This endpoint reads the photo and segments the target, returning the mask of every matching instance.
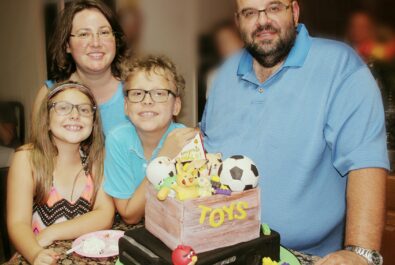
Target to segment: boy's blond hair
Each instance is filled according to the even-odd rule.
[[[176,88],[176,95],[180,97],[182,96],[185,88],[185,81],[182,75],[178,74],[176,66],[168,57],[161,55],[157,56],[153,55],[145,55],[147,56],[140,57],[129,62],[124,73],[124,81],[125,79],[124,91],[128,90],[127,89],[128,83],[133,77],[136,73],[140,72],[144,72],[149,75],[153,73],[159,75],[163,76],[173,83]]]

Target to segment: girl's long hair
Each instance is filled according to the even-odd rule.
[[[49,125],[50,111],[50,106],[53,102],[53,98],[57,95],[69,89],[76,89],[85,95],[90,99],[92,105],[97,107],[96,101],[88,88],[79,83],[71,81],[68,81],[57,84],[54,88],[43,101],[40,107],[36,123],[32,124],[31,135],[31,160],[33,171],[35,190],[34,204],[43,204],[47,202],[50,191],[53,184],[53,176],[58,150],[52,138],[53,138]],[[94,204],[97,193],[101,185],[103,178],[104,144],[104,136],[103,136],[99,109],[96,109],[93,118],[93,128],[89,137],[80,143],[80,147],[82,151],[87,157],[85,170],[92,176],[94,187],[94,194],[92,200],[92,205]]]

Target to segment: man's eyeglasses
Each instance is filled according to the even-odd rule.
[[[128,100],[129,101],[133,103],[138,103],[143,101],[147,93],[148,94],[149,94],[152,100],[153,101],[157,103],[162,103],[167,101],[170,94],[174,96],[174,98],[178,96],[172,91],[168,89],[154,89],[150,90],[136,89],[131,89],[126,91],[126,96]]]
[[[258,19],[261,12],[265,13],[265,15],[269,18],[271,18],[275,17],[279,15],[290,7],[292,5],[286,5],[283,3],[279,2],[277,3],[273,3],[264,9],[258,10],[259,9],[250,8],[244,9],[237,13],[239,17],[240,16],[244,19],[248,21],[255,21]]]
[[[81,104],[75,105],[68,102],[62,101],[58,101],[60,102],[55,102],[49,105],[49,109],[53,108],[57,114],[62,115],[62,116],[70,114],[72,112],[73,108],[76,108],[78,112],[81,116],[88,117],[89,117],[93,116],[96,110],[96,106],[92,106],[92,105],[87,103],[85,104]]]
[[[71,37],[74,37],[83,40],[92,40],[95,34],[99,39],[103,40],[112,39],[114,35],[114,33],[111,28],[103,28],[101,29],[95,33],[94,33],[91,31],[86,29],[82,29],[78,31],[74,34],[70,34]]]

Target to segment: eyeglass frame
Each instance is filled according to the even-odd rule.
[[[251,10],[256,11],[258,12],[258,16],[254,19],[258,20],[262,11],[266,16],[268,18],[272,18],[273,13],[271,14],[269,13],[268,15],[267,9],[269,8],[270,4],[269,5],[269,6],[264,9],[260,9],[250,8],[244,9],[238,12],[236,12],[236,14],[239,18],[240,16],[243,18],[247,20],[247,19],[243,13],[243,11],[249,11],[247,10],[253,11]],[[280,13],[283,11],[288,10],[291,6],[292,8],[292,3],[295,1],[291,1],[291,3],[287,5],[281,2],[274,4],[278,4],[284,6],[285,8],[284,10],[280,11]],[[253,20],[252,18],[251,20]]]
[[[85,37],[80,36],[76,35],[79,33],[74,34],[70,33],[70,37],[72,37],[76,38],[80,40],[93,40],[95,35],[96,35],[99,40],[111,39],[109,38],[111,37],[115,37],[116,32],[114,31],[110,28],[108,28],[111,35],[107,38],[105,38],[101,37],[100,32],[100,30],[94,33],[93,31],[89,30],[86,31],[90,33],[89,36]]]
[[[95,115],[97,108],[97,106],[88,103],[78,104],[73,104],[69,102],[65,101],[57,101],[59,102],[54,102],[50,104],[49,103],[48,109],[54,109],[54,110],[58,115],[65,116],[70,115],[68,114],[72,113],[73,109],[76,108],[79,115],[85,117],[92,117]],[[56,105],[60,103],[65,103],[72,106],[69,112],[64,114],[59,113],[56,109]],[[93,111],[91,115],[86,115],[81,113],[80,108],[80,106],[84,106],[82,105],[87,105],[91,106]]]
[[[144,90],[146,89],[131,89],[125,90],[125,98],[131,103],[138,103],[143,102],[147,94],[149,94],[152,101],[156,103],[163,103],[168,101],[170,95],[173,95],[173,97],[180,97],[176,93],[169,89],[157,88],[159,89]],[[158,91],[164,91],[169,92],[165,101],[161,101],[159,102],[154,100],[151,94],[151,92]],[[144,94],[143,98],[139,101],[131,101],[129,98],[129,92],[134,90],[135,92],[136,90],[144,92]]]

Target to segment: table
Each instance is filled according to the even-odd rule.
[[[65,255],[65,252],[70,249],[72,244],[73,240],[69,240],[65,241],[57,241],[53,243],[50,247],[60,254],[60,257],[57,264],[69,265],[74,264],[87,264],[112,265],[116,263],[118,257],[105,258],[101,259],[88,258],[80,256],[74,253],[69,255]],[[314,262],[318,261],[320,257],[304,254],[296,251],[290,250],[294,255],[298,258],[302,265],[314,264]],[[139,228],[145,226],[142,222],[136,225],[126,225],[117,217],[112,229],[125,231],[131,229]],[[25,265],[23,264],[28,264],[20,254],[16,254],[7,264],[11,265],[16,264]]]

